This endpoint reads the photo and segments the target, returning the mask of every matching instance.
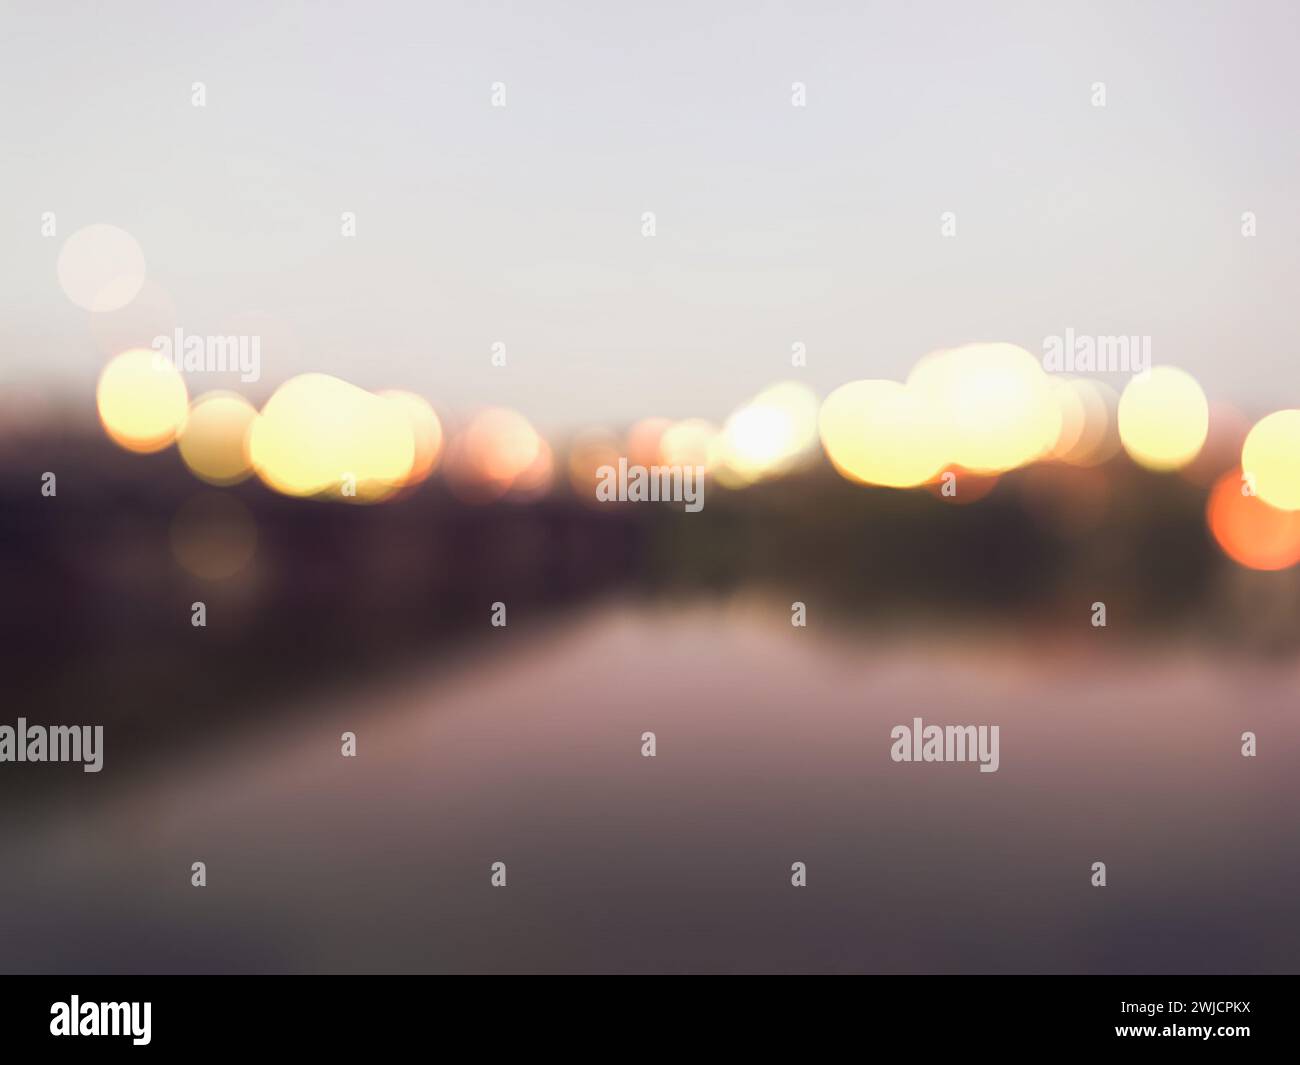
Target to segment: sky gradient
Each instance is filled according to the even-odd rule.
[[[1294,126],[1300,11],[1282,2],[1145,7],[1124,4],[860,5],[661,4],[652,11],[602,5],[351,4],[340,6],[229,4],[208,13],[159,4],[77,9],[9,3],[0,34],[0,86],[10,103],[0,115],[0,385],[34,379],[90,403],[92,382],[109,353],[59,286],[54,266],[64,237],[102,221],[132,232],[187,333],[261,333],[264,379],[244,392],[257,400],[297,372],[324,370],[364,386],[413,388],[444,412],[509,404],[546,430],[660,415],[720,418],[767,383],[795,375],[822,394],[855,377],[902,377],[924,352],[971,340],[1007,340],[1040,355],[1047,334],[1150,335],[1154,361],[1188,368],[1211,396],[1257,412],[1294,404],[1299,381],[1291,306],[1300,276],[1300,142]],[[340,237],[340,212],[357,212],[357,237]],[[57,212],[58,238],[40,236],[42,212]],[[1257,213],[1258,237],[1241,237],[1241,212]],[[942,212],[956,212],[957,237],[940,236]],[[807,107],[790,106],[793,81],[807,84]],[[207,107],[190,106],[192,82],[206,83]],[[790,368],[793,343],[806,344],[808,367]],[[656,212],[657,236],[641,236],[642,212]],[[507,107],[491,107],[492,83],[505,83]],[[507,367],[489,364],[495,341],[507,345]],[[1106,82],[1107,107],[1090,105],[1095,81]]]

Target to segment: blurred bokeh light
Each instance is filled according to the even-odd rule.
[[[1175,367],[1161,366],[1131,380],[1121,395],[1118,411],[1119,432],[1125,450],[1139,464],[1155,471],[1175,470],[1191,462],[1201,450],[1208,433],[1209,409],[1205,394],[1191,375]]]
[[[115,443],[129,451],[144,453],[159,451],[171,444],[184,426],[188,411],[188,396],[183,377],[169,362],[159,359],[152,350],[136,348],[125,351],[110,360],[100,375],[96,395],[99,417],[106,432]]]
[[[738,486],[783,473],[795,468],[816,444],[818,432],[818,400],[810,388],[798,382],[784,382],[768,388],[731,415],[723,427],[721,452],[716,455],[716,475],[722,480]]]
[[[94,312],[112,312],[124,307],[136,298],[146,280],[145,258],[139,245],[130,234],[118,227],[105,224],[95,224],[78,229],[63,242],[57,264],[58,280],[65,294],[72,302],[86,310]]]
[[[848,383],[831,393],[821,405],[819,428],[824,451],[837,470],[848,479],[862,483],[901,488],[922,484],[937,475],[948,458],[938,412],[924,394],[897,382],[885,380],[865,380]]]
[[[195,476],[213,485],[230,485],[246,479],[253,472],[248,452],[248,432],[257,414],[256,409],[242,396],[229,392],[211,392],[198,397],[191,406],[187,422],[177,442],[179,452],[186,465]]]
[[[931,354],[917,363],[907,383],[933,410],[946,440],[946,460],[977,472],[994,473],[1013,469],[1050,452],[1060,436],[1062,418],[1058,398],[1039,362],[1025,350],[1008,343],[977,343]]]
[[[1271,414],[1260,420],[1249,432],[1242,447],[1241,466],[1250,479],[1259,498],[1277,508],[1288,511],[1300,510],[1300,410],[1282,410]]]
[[[393,418],[393,404],[333,376],[307,373],[287,381],[271,396],[249,431],[249,454],[256,473],[267,485],[284,494],[301,497],[323,495],[348,501],[373,502],[390,494],[409,477],[416,457],[414,435],[407,418]]]
[[[411,466],[401,483],[405,486],[417,484],[428,478],[441,460],[444,442],[442,425],[433,409],[424,398],[414,393],[398,390],[388,390],[379,392],[380,397],[394,405],[400,416],[406,420],[412,434],[414,451]]]
[[[665,431],[660,441],[660,463],[666,465],[695,466],[710,466],[711,459],[720,449],[720,445],[714,446],[720,435],[718,428],[706,419],[691,418],[675,422]]]
[[[255,554],[257,541],[257,527],[246,506],[231,494],[215,491],[207,491],[193,497],[181,506],[171,523],[170,538],[173,555],[182,567],[195,577],[210,581],[219,581],[233,576],[247,567]]]
[[[1224,474],[1214,485],[1207,503],[1207,521],[1217,543],[1228,556],[1243,566],[1258,570],[1278,570],[1288,568],[1300,561],[1300,513],[1276,509],[1246,490],[1242,471],[1235,469]]]
[[[457,495],[466,502],[480,503],[502,498],[509,492],[517,479],[524,478],[523,489],[550,477],[549,448],[543,457],[543,441],[523,414],[508,408],[494,407],[479,412],[464,429],[453,437],[447,451],[445,470],[447,481]],[[540,460],[547,472],[543,475],[535,465]]]

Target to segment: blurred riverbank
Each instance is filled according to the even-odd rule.
[[[1043,656],[997,640],[861,639],[795,628],[752,602],[721,609],[605,609],[436,672],[417,669],[267,721],[234,741],[180,751],[109,798],[82,797],[5,834],[0,908],[6,971],[998,971],[1265,972],[1293,968],[1300,932],[1294,920],[1294,762],[1300,751],[1292,665],[1213,661],[1193,648],[1151,654],[1063,649]],[[982,775],[973,764],[896,765],[888,759],[890,727],[916,716],[935,723],[999,723],[1003,739],[1000,771]],[[1241,758],[1239,734],[1258,732],[1259,758]],[[340,757],[339,734],[356,730],[358,757]],[[791,862],[807,863],[808,888],[790,887]],[[1107,862],[1109,886],[1090,887],[1090,864]],[[207,862],[208,887],[190,887],[192,861]],[[488,885],[493,861],[507,862],[508,887]],[[657,733],[657,757],[640,756],[645,730]]]

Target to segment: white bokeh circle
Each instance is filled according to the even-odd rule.
[[[146,278],[146,266],[143,252],[136,240],[124,230],[108,224],[94,224],[77,230],[64,241],[57,263],[59,282],[65,294],[74,303],[86,310],[94,312],[115,311],[129,304],[141,290]]]

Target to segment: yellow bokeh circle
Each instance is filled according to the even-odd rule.
[[[1300,410],[1289,409],[1275,412],[1260,420],[1250,431],[1243,443],[1241,465],[1243,473],[1252,481],[1257,497],[1278,509],[1289,511],[1300,510]]]
[[[926,482],[940,471],[947,460],[939,416],[925,396],[900,383],[888,380],[853,381],[832,392],[820,406],[819,429],[823,448],[836,469],[849,480],[891,487],[910,487]]]
[[[1175,470],[1191,462],[1201,450],[1208,432],[1209,408],[1204,392],[1191,375],[1175,367],[1161,366],[1135,378],[1124,388],[1118,407],[1118,424],[1120,439],[1126,451],[1139,464],[1157,471]]]
[[[108,436],[121,447],[140,454],[158,451],[170,445],[187,422],[188,396],[184,380],[174,366],[151,350],[138,348],[125,351],[111,359],[100,375],[96,395],[99,417]]]
[[[257,415],[255,408],[240,395],[230,392],[212,392],[199,397],[192,404],[187,422],[178,440],[178,448],[185,464],[197,477],[211,484],[230,485],[245,479],[252,471],[247,444],[248,430]]]

